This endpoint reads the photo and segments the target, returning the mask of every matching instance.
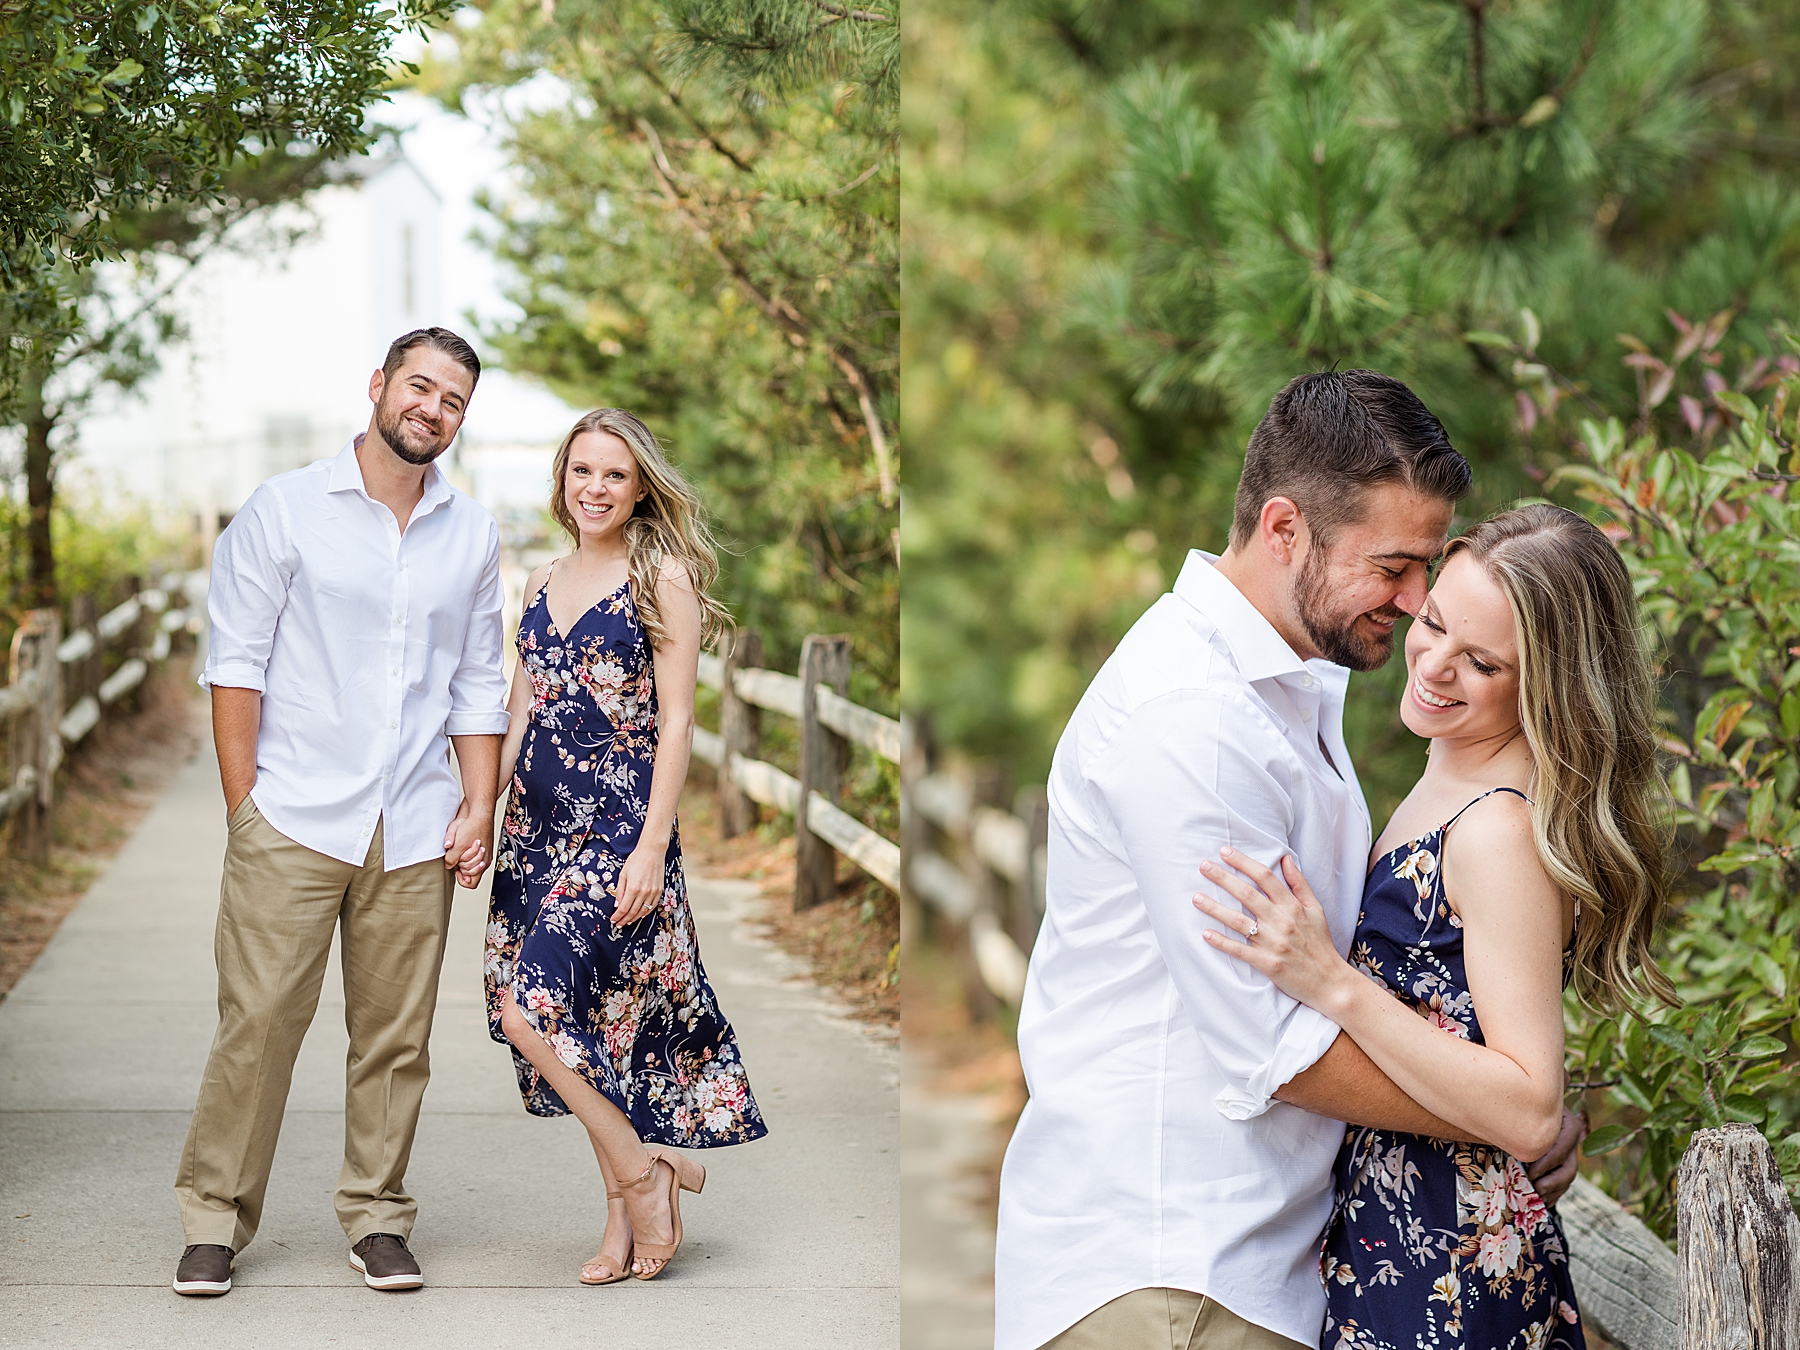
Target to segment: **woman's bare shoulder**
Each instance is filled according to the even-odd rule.
[[[523,594],[524,602],[527,606],[546,582],[555,561],[544,564],[528,575]]]
[[[1483,915],[1518,917],[1559,897],[1559,892],[1544,869],[1535,845],[1531,804],[1513,792],[1495,792],[1470,804],[1447,832],[1441,849],[1445,883],[1452,904],[1466,922],[1477,910]]]
[[[661,562],[658,573],[658,582],[685,591],[693,591],[693,583],[690,570],[684,561],[676,557],[665,555]]]

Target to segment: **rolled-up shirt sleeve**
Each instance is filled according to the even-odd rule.
[[[507,690],[502,658],[504,590],[501,579],[497,526],[489,525],[487,551],[459,662],[450,682],[451,706],[444,728],[447,735],[505,734],[510,717],[505,708]]]
[[[1237,902],[1203,878],[1197,866],[1227,844],[1272,867],[1288,849],[1294,822],[1294,799],[1282,773],[1283,737],[1258,709],[1224,691],[1186,691],[1153,701],[1132,713],[1091,769],[1091,783],[1116,828],[1170,976],[1202,1042],[1226,1081],[1214,1104],[1222,1115],[1238,1121],[1266,1112],[1277,1089],[1319,1059],[1340,1031],[1332,1021],[1281,993],[1264,974],[1207,944],[1200,934],[1211,921],[1190,903],[1201,889],[1234,906]]]
[[[279,619],[287,601],[296,561],[278,497],[265,486],[254,491],[215,543],[207,602],[210,627],[207,658],[198,682],[204,687],[234,687],[266,692],[266,671]]]

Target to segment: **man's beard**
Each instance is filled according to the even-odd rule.
[[[1295,585],[1294,597],[1298,618],[1314,648],[1327,660],[1355,671],[1367,672],[1380,668],[1391,656],[1394,643],[1394,630],[1390,629],[1380,638],[1366,638],[1356,633],[1355,626],[1361,614],[1344,617],[1334,613],[1329,606],[1329,586],[1326,552],[1315,540]],[[1400,611],[1390,606],[1375,612],[1384,618],[1391,613],[1398,620]]]
[[[417,466],[427,466],[443,453],[449,443],[448,439],[441,443],[421,442],[417,434],[411,431],[403,416],[395,414],[384,398],[377,406],[375,419],[377,431],[391,450],[404,461]]]

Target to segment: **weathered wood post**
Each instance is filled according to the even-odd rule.
[[[835,805],[838,799],[841,777],[848,753],[844,739],[817,719],[814,691],[822,683],[846,695],[850,668],[850,639],[847,635],[815,636],[804,639],[800,670],[801,689],[800,800],[796,816],[796,884],[794,906],[796,912],[835,898],[837,851],[810,830],[806,816],[811,793],[816,791]]]
[[[757,806],[734,777],[731,766],[735,755],[749,760],[760,759],[760,710],[737,696],[734,681],[737,670],[760,667],[763,660],[762,641],[758,630],[744,629],[726,634],[722,641],[723,671],[720,694],[720,730],[725,752],[718,773],[721,836],[731,838],[752,828],[758,820]]]
[[[1768,1142],[1756,1128],[1745,1123],[1697,1131],[1681,1162],[1677,1184],[1677,1214],[1682,1300],[1682,1345],[1685,1350],[1796,1350],[1800,1345],[1800,1222],[1788,1198]]]
[[[15,855],[36,863],[48,862],[51,844],[54,773],[62,755],[58,725],[61,714],[60,666],[55,653],[61,638],[61,615],[55,608],[29,610],[12,643],[10,681],[17,685],[33,681],[33,708],[12,719],[12,760],[16,773],[29,766],[35,776],[35,793],[17,808],[13,817],[12,845]]]
[[[1014,796],[1013,814],[1025,824],[1027,845],[1023,872],[1014,880],[1007,925],[1011,935],[1021,951],[1029,955],[1034,945],[1044,906],[1044,851],[1047,845],[1048,825],[1047,793],[1042,785],[1021,787]]]
[[[120,665],[134,658],[147,659],[149,622],[154,618],[140,605],[136,620],[120,634]],[[122,700],[123,708],[134,712],[141,709],[143,682],[139,681]],[[124,595],[120,603],[138,597],[144,588],[144,577],[134,574],[127,579]]]
[[[96,639],[88,654],[70,662],[64,672],[65,703],[72,707],[84,697],[94,693],[104,677],[104,646]],[[87,629],[92,635],[99,611],[94,596],[85,592],[70,600],[70,636]]]

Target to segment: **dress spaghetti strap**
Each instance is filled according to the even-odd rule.
[[[1498,792],[1508,792],[1521,797],[1527,804],[1531,804],[1531,799],[1523,792],[1510,787],[1502,786],[1487,790],[1472,799],[1461,808],[1441,827],[1440,834],[1446,832],[1464,812],[1480,801]]]
[[[1519,796],[1528,804],[1532,804],[1530,798],[1523,792],[1510,787],[1503,786],[1490,789],[1480,794],[1462,807],[1440,829],[1440,849],[1444,835],[1448,830],[1463,813],[1476,803],[1497,792],[1509,792]],[[1581,917],[1581,906],[1580,897],[1576,896],[1574,903],[1574,910],[1571,934],[1571,950]]]

